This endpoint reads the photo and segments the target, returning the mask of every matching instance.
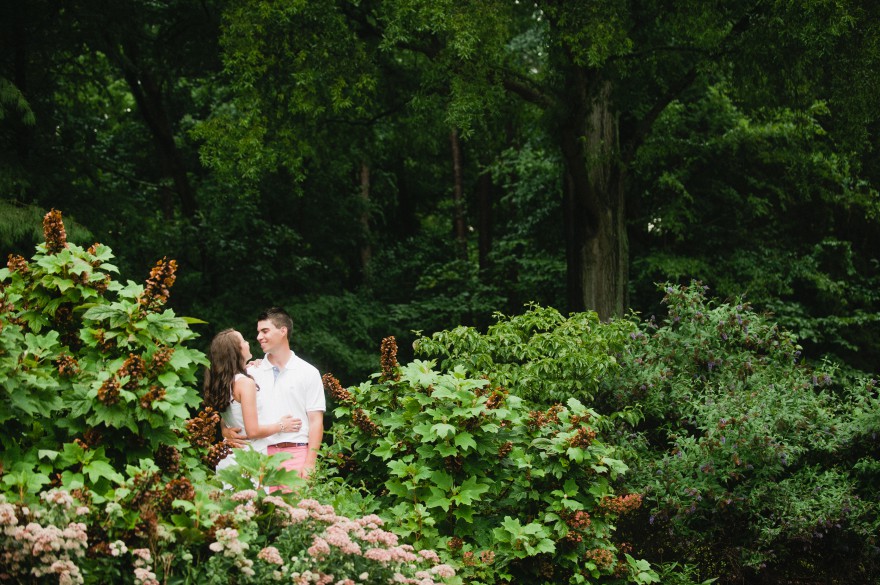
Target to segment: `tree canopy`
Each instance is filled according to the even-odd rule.
[[[298,345],[321,366],[354,378],[372,370],[373,348],[386,333],[411,341],[415,332],[489,323],[493,311],[519,312],[528,301],[570,310],[594,309],[602,319],[664,310],[656,302],[654,282],[702,280],[721,297],[745,296],[797,333],[815,358],[827,354],[868,369],[878,357],[878,226],[877,165],[878,7],[864,1],[678,3],[422,2],[413,0],[157,3],[81,0],[62,4],[40,1],[3,7],[0,67],[0,234],[4,252],[27,254],[37,239],[41,214],[53,207],[64,211],[73,238],[113,245],[122,268],[145,274],[155,256],[175,257],[180,265],[176,307],[209,320],[205,334],[230,324],[249,331],[256,311],[272,303],[296,308]]]

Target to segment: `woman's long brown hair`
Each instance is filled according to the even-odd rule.
[[[235,335],[236,329],[226,329],[217,334],[212,340],[209,352],[210,366],[206,368],[203,389],[204,406],[213,408],[215,412],[221,413],[231,404],[231,394],[235,375],[239,373],[247,375],[244,357],[241,352],[240,342]]]

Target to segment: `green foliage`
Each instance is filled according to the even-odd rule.
[[[645,195],[639,216],[634,221],[634,305],[645,312],[657,311],[653,282],[673,281],[683,285],[695,278],[709,284],[720,298],[746,295],[750,302],[774,313],[779,324],[796,334],[811,354],[832,353],[865,370],[878,362],[872,344],[880,325],[877,244],[878,197],[876,187],[859,178],[860,162],[851,154],[839,152],[828,129],[831,112],[827,103],[817,102],[802,110],[782,109],[747,110],[735,101],[728,81],[710,85],[704,97],[692,103],[673,102],[659,118],[652,136],[640,151],[633,168],[638,187]]]
[[[601,324],[596,313],[577,313],[566,317],[553,308],[545,308],[533,305],[524,314],[507,317],[496,313],[496,322],[483,334],[473,327],[460,327],[417,340],[417,354],[438,359],[442,368],[451,369],[460,365],[469,376],[491,375],[493,382],[509,388],[512,393],[533,403],[545,407],[574,397],[591,404],[598,398],[601,381],[616,370],[616,357],[625,347],[628,336],[636,330],[635,324],[624,320]]]
[[[639,403],[645,418],[634,433],[624,431],[633,472],[624,478],[631,489],[644,489],[651,532],[638,523],[630,533],[644,544],[699,564],[702,573],[724,574],[726,580],[746,575],[783,579],[827,569],[830,575],[841,575],[840,567],[846,563],[848,579],[867,578],[876,562],[876,536],[880,521],[871,477],[854,470],[848,460],[876,461],[876,453],[865,452],[862,441],[877,431],[877,399],[874,384],[863,379],[846,388],[835,381],[835,368],[829,363],[808,366],[800,363],[801,349],[795,337],[744,303],[714,303],[706,298],[704,287],[695,282],[688,286],[667,286],[664,300],[669,313],[661,325],[649,320],[624,353],[619,374],[606,382],[619,407]]]
[[[108,247],[97,244],[88,250],[64,241],[64,228],[54,234],[48,227],[46,244],[40,244],[30,262],[14,256],[0,272],[0,415],[4,490],[16,492],[21,499],[47,484],[73,489],[89,489],[96,498],[107,496],[123,478],[119,471],[129,464],[155,459],[164,452],[173,458],[162,471],[171,479],[183,468],[200,474],[199,453],[188,448],[186,423],[190,410],[200,403],[195,387],[197,369],[206,363],[204,355],[184,345],[195,337],[186,320],[163,308],[174,280],[174,263],[159,262],[146,286],[129,281],[124,285],[114,280],[113,254]],[[179,451],[188,451],[181,462]]]
[[[41,223],[46,211],[36,206],[20,205],[0,198],[0,247],[7,249],[12,249],[26,242],[28,250],[39,243],[43,238]],[[66,226],[71,240],[82,241],[92,238],[90,231],[80,224],[68,219]]]
[[[492,583],[501,580],[550,583],[615,582],[630,569],[612,538],[617,517],[639,506],[640,498],[636,495],[616,496],[612,484],[628,469],[606,437],[609,421],[574,398],[545,410],[528,411],[528,402],[495,384],[493,368],[483,370],[488,378],[469,377],[463,364],[444,372],[433,370],[434,362],[417,360],[397,369],[393,357],[385,347],[382,376],[346,390],[329,375],[324,382],[337,404],[332,445],[326,458],[350,484],[361,485],[371,493],[395,531],[423,545],[445,550],[462,564],[473,582]],[[654,573],[646,568],[644,579]]]

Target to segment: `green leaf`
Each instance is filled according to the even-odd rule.
[[[454,426],[447,423],[436,423],[431,427],[431,431],[433,435],[438,437],[443,438],[452,433],[455,433],[457,429]]]
[[[54,461],[60,453],[59,451],[40,449],[42,450],[38,450],[38,457],[42,459],[45,458],[49,459],[50,461]]]
[[[567,456],[573,461],[577,463],[582,463],[585,457],[585,451],[580,447],[569,447],[566,451]],[[596,469],[596,466],[593,466],[593,469]]]
[[[475,501],[479,500],[481,495],[489,490],[489,485],[480,483],[476,476],[471,476],[461,485],[455,498],[460,503],[466,505],[470,505]]]
[[[115,483],[121,483],[125,480],[122,475],[115,471],[107,460],[99,460],[95,459],[83,467],[83,472],[88,475],[91,482],[97,482],[99,478],[103,477]]]
[[[476,450],[477,444],[474,439],[472,434],[466,431],[463,431],[457,435],[454,440],[455,445],[461,447],[466,451],[470,449]]]
[[[433,486],[430,487],[431,495],[426,499],[425,503],[426,507],[430,508],[439,507],[448,512],[452,502],[449,498],[446,491]]]
[[[447,492],[451,490],[454,484],[454,480],[452,476],[444,471],[436,470],[431,472],[429,478],[432,483],[439,488]]]
[[[387,460],[394,456],[396,452],[396,443],[386,437],[382,437],[378,442],[378,445],[371,453],[385,460]]]
[[[90,308],[84,313],[83,318],[88,320],[99,321],[106,319],[117,317],[124,314],[127,320],[127,316],[122,308],[116,305],[98,305]]]
[[[439,443],[435,445],[434,450],[438,453],[443,457],[455,456],[458,452],[458,448],[453,445],[446,443]]]
[[[84,462],[87,459],[85,450],[78,444],[73,442],[69,443],[65,443],[62,448],[61,457],[55,460],[60,466],[65,467]]]
[[[202,324],[209,324],[209,322],[196,318],[183,316],[185,317],[180,317],[181,320],[190,325],[197,324],[201,325]]]
[[[83,474],[69,470],[65,470],[61,475],[61,482],[65,489],[70,490],[85,488],[85,483]]]

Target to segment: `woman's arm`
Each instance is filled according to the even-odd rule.
[[[256,399],[256,383],[248,377],[242,377],[235,381],[233,388],[233,395],[241,403],[243,420],[248,439],[256,439],[282,432],[288,432],[293,431],[298,420],[289,415],[284,415],[278,422],[261,426],[258,421]]]

